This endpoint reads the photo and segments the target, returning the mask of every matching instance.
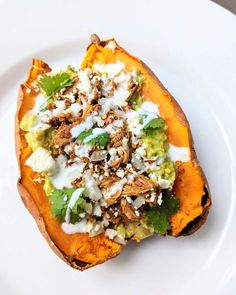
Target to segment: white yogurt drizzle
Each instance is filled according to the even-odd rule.
[[[92,130],[92,134],[86,137],[83,142],[86,144],[87,143],[91,140],[102,134],[106,133],[106,130],[101,128],[95,128]]]
[[[68,223],[70,222],[70,214],[72,209],[84,191],[86,189],[82,188],[77,188],[79,189],[75,190],[71,196],[70,201],[69,199],[68,205],[66,211],[65,218],[65,222]]]
[[[77,137],[78,135],[84,131],[89,129],[93,127],[94,122],[93,117],[93,115],[92,115],[88,117],[87,117],[83,123],[77,125],[70,130],[72,131],[70,131],[73,138]]]

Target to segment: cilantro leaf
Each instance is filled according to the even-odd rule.
[[[50,97],[57,92],[64,88],[72,85],[72,81],[71,77],[68,73],[64,72],[62,72],[55,75],[49,75],[47,74],[40,78],[39,80],[39,84],[47,96]]]
[[[50,200],[52,204],[51,211],[52,215],[55,216],[60,223],[64,222],[67,208],[69,201],[72,195],[76,189],[70,188],[68,189],[54,189],[50,195],[49,196],[49,200]],[[81,206],[84,200],[83,198],[83,194],[81,194],[81,195],[71,209],[70,222],[74,223],[80,220],[82,218],[78,215],[83,212],[83,209],[79,206]]]
[[[154,129],[163,129],[165,127],[165,123],[163,119],[160,117],[156,118],[155,118],[149,121],[143,128],[143,130],[147,130],[151,128]]]
[[[100,145],[100,147],[105,148],[109,141],[109,134],[106,132],[99,134],[95,137],[94,137],[89,140],[87,138],[91,135],[93,135],[93,129],[89,129],[89,130],[84,131],[79,134],[77,138],[78,139],[85,144],[88,144],[93,146],[98,145]]]
[[[84,131],[80,133],[77,137],[78,140],[83,141],[84,139],[92,134],[92,129],[90,129],[85,131]]]
[[[161,234],[161,235],[165,235],[170,228],[169,218],[175,213],[178,211],[179,207],[179,199],[176,197],[172,196],[172,194],[168,191],[165,192],[165,194],[163,190],[163,202],[160,206],[147,209],[146,214],[147,220],[149,224],[153,226],[155,232]]]
[[[109,135],[106,131],[105,133],[100,134],[88,141],[85,143],[87,144],[95,146],[96,145],[100,145],[101,148],[105,148],[109,141]]]
[[[74,224],[75,223],[81,220],[81,216],[80,218],[79,214],[84,212],[84,211],[81,207],[85,201],[84,202],[83,194],[81,194],[81,195],[78,199],[75,204],[72,208],[70,214],[70,223]]]

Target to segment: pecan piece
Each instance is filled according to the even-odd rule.
[[[121,211],[124,217],[129,221],[135,221],[139,220],[139,216],[140,216],[139,212],[136,212],[139,214],[136,214],[134,209],[132,205],[128,203],[129,202],[125,199],[123,197],[120,203],[121,207]]]
[[[111,206],[106,210],[106,216],[109,222],[114,223],[112,224],[116,224],[120,223],[121,219],[122,218],[120,209],[117,204],[115,204]]]

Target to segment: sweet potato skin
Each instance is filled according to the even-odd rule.
[[[51,70],[48,65],[41,61],[35,59],[26,82],[20,86],[18,97],[18,105],[15,123],[16,153],[21,175],[17,186],[23,202],[34,218],[41,232],[54,252],[64,261],[76,269],[83,270],[103,262],[110,258],[114,257],[120,253],[122,246],[109,240],[102,235],[94,238],[90,238],[85,234],[76,234],[69,238],[67,243],[72,243],[73,252],[70,246],[64,245],[58,240],[64,236],[56,222],[50,215],[50,205],[45,194],[42,189],[42,185],[29,181],[30,177],[34,176],[28,167],[23,164],[25,160],[31,152],[26,145],[23,134],[19,127],[20,120],[23,116],[33,105],[34,99],[39,90],[32,85],[38,76]],[[186,167],[182,162],[178,167],[178,171],[182,171],[177,178],[175,183],[174,190],[180,198],[181,204],[180,211],[171,218],[171,229],[168,234],[175,236],[193,234],[205,222],[208,214],[211,201],[209,189],[207,181],[199,164],[194,150],[192,137],[188,121],[181,108],[176,101],[164,87],[154,74],[144,63],[132,56],[116,44],[117,58],[122,54],[126,58],[137,63],[150,81],[158,86],[163,95],[167,98],[167,107],[169,103],[177,120],[178,125],[173,128],[168,128],[168,135],[169,140],[180,146],[189,146],[191,153],[191,163],[188,164],[193,168]],[[186,219],[184,224],[179,225],[179,221],[184,216],[186,208],[182,205],[186,203],[186,195],[181,188],[182,182],[192,177],[191,171],[197,174],[201,188],[198,195],[202,193],[201,197],[198,196],[199,202],[199,210],[191,220]],[[99,51],[107,45],[109,41],[116,41],[113,39],[101,42],[97,36],[93,35],[91,39],[91,44],[88,48],[87,54],[81,67],[86,66],[93,62],[90,58],[89,54],[100,54],[101,59],[103,54]],[[36,202],[33,192],[39,192],[37,195],[44,199],[42,208],[37,200]],[[174,138],[174,132],[179,129],[182,133],[179,139]],[[60,233],[58,238],[52,234],[53,225],[56,229],[56,233]],[[171,126],[172,122],[166,115],[168,127]],[[109,58],[109,52],[104,50],[105,58]],[[26,93],[26,87],[32,89],[31,94]],[[181,130],[181,123],[186,128]],[[89,255],[88,251],[92,251],[93,255]],[[145,91],[151,93],[150,88]],[[203,188],[205,188],[205,192],[203,194]],[[27,99],[28,103],[24,104]],[[164,104],[161,109],[164,109]],[[204,202],[201,201],[204,197]],[[33,190],[30,188],[34,186]]]

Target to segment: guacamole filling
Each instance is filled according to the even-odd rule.
[[[170,229],[169,219],[179,208],[178,197],[173,195],[172,189],[176,176],[176,163],[182,159],[173,160],[170,155],[170,145],[166,134],[167,127],[158,106],[142,95],[142,88],[145,80],[141,73],[134,70],[128,73],[123,62],[118,61],[112,64],[95,64],[90,68],[76,70],[70,66],[64,71],[48,73],[40,77],[37,82],[41,93],[36,97],[35,106],[22,119],[20,127],[25,133],[26,140],[32,152],[25,164],[41,175],[34,180],[41,181],[45,192],[51,203],[51,213],[59,222],[63,231],[68,234],[81,233],[87,233],[92,237],[103,233],[109,238],[120,244],[124,244],[130,239],[141,240],[155,233],[165,235]]]

